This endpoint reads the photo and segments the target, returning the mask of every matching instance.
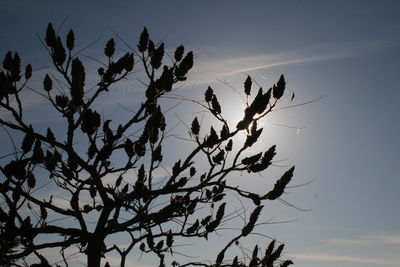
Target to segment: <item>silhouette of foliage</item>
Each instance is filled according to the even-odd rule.
[[[121,266],[125,266],[126,259],[132,252],[153,253],[159,258],[159,266],[166,266],[166,255],[178,252],[177,240],[209,238],[231,217],[232,207],[226,196],[233,193],[240,199],[255,204],[246,220],[224,247],[206,262],[171,262],[175,266],[289,266],[293,261],[280,259],[284,245],[275,246],[275,241],[271,242],[263,255],[257,244],[248,257],[233,257],[229,250],[243,238],[251,234],[258,225],[265,201],[279,199],[293,175],[294,165],[279,178],[271,190],[261,195],[230,184],[228,177],[235,173],[260,173],[270,166],[276,153],[276,145],[248,156],[243,155],[259,141],[263,128],[258,127],[261,120],[274,110],[285,90],[286,83],[283,74],[269,90],[259,89],[254,97],[251,92],[253,84],[250,76],[243,82],[246,102],[243,118],[234,126],[230,125],[223,115],[223,106],[210,85],[204,92],[204,101],[189,102],[204,108],[216,121],[207,129],[196,116],[188,129],[194,148],[186,155],[176,159],[170,172],[160,179],[155,176],[167,156],[163,150],[167,133],[167,118],[160,102],[181,82],[185,81],[194,63],[194,54],[182,45],[176,48],[173,57],[168,57],[163,43],[156,44],[152,41],[146,27],[141,34],[136,50],[119,56],[114,38],[106,42],[104,52],[107,62],[97,70],[98,82],[94,88],[87,88],[88,71],[79,52],[76,52],[76,35],[71,29],[64,39],[49,23],[43,41],[58,76],[48,73],[41,78],[43,87],[40,94],[46,98],[53,111],[62,117],[64,128],[48,128],[44,131],[30,124],[24,116],[27,84],[33,76],[32,66],[28,64],[22,74],[19,54],[10,51],[5,56],[0,74],[0,89],[1,127],[15,134],[13,140],[21,137],[21,141],[15,142],[14,153],[2,159],[0,191],[2,202],[0,212],[0,251],[2,260],[9,263],[28,257],[36,257],[37,262],[29,266],[51,266],[43,251],[58,247],[63,262],[68,266],[67,249],[74,247],[87,258],[87,267],[100,266],[102,258],[111,253],[119,253]],[[103,118],[95,104],[99,98],[141,66],[147,78],[142,102],[125,122],[116,125],[114,118]],[[67,203],[55,202],[56,195],[47,196],[37,192],[46,184],[51,184],[66,197]],[[120,235],[132,238],[127,246],[108,242],[107,237]],[[242,142],[234,143],[234,137],[243,133],[247,136]],[[63,223],[60,217],[73,219],[71,223]],[[206,162],[208,168],[199,167],[199,160]],[[50,178],[44,183],[45,174]]]

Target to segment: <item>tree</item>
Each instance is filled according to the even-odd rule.
[[[28,63],[23,73],[18,53],[7,52],[3,62],[3,69],[0,73],[0,89],[1,125],[13,137],[14,151],[10,156],[2,158],[0,191],[3,201],[0,211],[2,245],[18,239],[18,246],[14,249],[4,251],[2,246],[3,260],[11,262],[34,254],[40,263],[30,266],[50,266],[42,251],[46,249],[58,248],[64,263],[68,266],[65,250],[74,247],[87,256],[87,266],[100,266],[102,257],[115,251],[120,257],[120,266],[124,266],[128,255],[133,251],[156,254],[160,266],[165,266],[167,254],[179,250],[174,245],[176,240],[207,238],[216,232],[227,217],[226,210],[230,207],[227,194],[232,192],[243,201],[252,201],[252,211],[241,210],[250,215],[233,237],[209,262],[173,262],[173,266],[287,266],[293,262],[279,259],[285,245],[275,246],[275,241],[271,242],[263,254],[256,245],[248,257],[233,257],[229,251],[240,240],[253,232],[266,201],[279,199],[293,175],[294,166],[285,172],[265,194],[258,194],[230,184],[228,177],[234,173],[261,173],[270,166],[276,153],[275,145],[249,156],[244,156],[245,151],[257,144],[263,129],[258,127],[260,121],[273,111],[284,94],[285,80],[283,75],[267,92],[260,88],[254,97],[251,76],[244,81],[245,107],[243,118],[235,125],[229,125],[223,114],[221,105],[212,88],[208,86],[203,101],[192,100],[192,104],[204,108],[215,120],[208,130],[197,116],[188,127],[189,137],[193,143],[193,149],[183,157],[177,158],[170,172],[161,179],[156,179],[155,172],[162,168],[166,156],[162,149],[165,142],[167,120],[162,105],[162,98],[169,96],[177,84],[184,81],[193,64],[194,58],[192,51],[186,53],[184,46],[179,46],[166,64],[164,43],[154,44],[145,27],[135,50],[118,57],[114,38],[107,42],[103,52],[108,62],[98,69],[98,83],[90,91],[86,84],[86,70],[79,53],[75,53],[75,33],[70,29],[64,41],[49,23],[43,42],[50,56],[57,75],[45,74],[41,93],[46,99],[50,109],[62,117],[64,128],[41,131],[29,123],[24,116],[24,98],[22,94],[32,76],[32,66]],[[96,101],[129,75],[140,65],[147,78],[143,100],[129,119],[116,126],[113,118],[102,118],[95,107]],[[53,200],[53,195],[44,198],[36,192],[39,182],[55,188],[68,196],[68,206]],[[122,233],[131,238],[128,246],[124,247],[108,242],[108,238]],[[233,144],[234,137],[245,132],[246,138],[240,142]],[[198,169],[198,161],[206,161],[207,169]],[[73,218],[67,224],[57,218]],[[51,179],[43,182],[43,176],[47,176]]]

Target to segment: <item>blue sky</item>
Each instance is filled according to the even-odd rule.
[[[304,212],[275,203],[266,208],[269,218],[274,217],[277,221],[295,219],[295,222],[266,226],[262,232],[286,243],[287,257],[293,258],[297,266],[338,266],[353,267],[400,266],[400,208],[400,176],[397,168],[400,162],[399,79],[400,45],[400,2],[393,1],[190,1],[117,1],[16,1],[0,0],[0,52],[3,56],[9,49],[19,51],[23,62],[30,63],[37,69],[50,66],[36,33],[43,35],[48,22],[58,26],[67,17],[61,32],[66,32],[70,27],[75,30],[79,46],[83,47],[101,37],[98,43],[86,50],[86,54],[96,57],[101,57],[103,44],[116,33],[134,47],[142,28],[146,25],[153,40],[164,42],[171,50],[182,43],[196,54],[195,64],[187,83],[175,93],[199,99],[208,84],[212,85],[228,107],[231,119],[235,120],[235,105],[240,104],[224,81],[237,88],[241,88],[247,72],[263,86],[268,88],[283,73],[287,79],[288,93],[295,91],[295,104],[322,97],[319,101],[300,107],[276,112],[266,123],[265,145],[277,144],[279,158],[284,160],[282,165],[297,165],[293,185],[312,182],[305,186],[291,189],[284,198],[297,206],[312,211]],[[112,95],[111,101],[103,100],[104,113],[116,114],[115,102],[128,106],[138,93],[127,83]],[[40,125],[44,120],[38,115],[42,110],[40,99],[30,101],[31,120]],[[255,187],[268,180],[268,174],[246,182]],[[306,128],[299,130],[275,125],[277,124]],[[181,116],[189,123],[193,114]],[[54,118],[46,117],[46,122],[57,123]],[[87,65],[95,67],[95,63],[88,60]],[[282,172],[283,168],[276,167],[276,173]],[[186,108],[183,104],[174,111]],[[184,129],[181,124],[176,130]],[[120,43],[120,49],[127,49]]]

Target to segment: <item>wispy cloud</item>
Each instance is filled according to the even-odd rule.
[[[393,43],[375,42],[360,42],[328,44],[321,44],[283,52],[268,54],[269,53],[251,54],[244,56],[234,56],[217,51],[213,51],[211,55],[206,52],[195,59],[194,67],[190,72],[188,81],[184,85],[201,84],[208,84],[218,80],[231,79],[236,75],[243,73],[250,73],[280,66],[311,63],[348,58],[363,55],[393,46]],[[129,77],[129,81],[123,81],[113,88],[107,98],[101,98],[99,101],[101,109],[108,107],[115,107],[116,102],[123,104],[129,103],[131,107],[133,102],[142,97],[143,87],[138,80],[141,80],[143,74],[140,70],[139,72]],[[26,95],[22,97],[25,110],[43,111],[49,108],[47,99],[27,88],[21,92]],[[34,74],[34,79],[28,83],[29,87],[39,92],[42,92],[42,79],[46,73],[56,73],[50,69],[46,68],[37,70]],[[95,62],[85,61],[87,77],[87,89],[98,82],[97,70],[98,66]],[[50,121],[57,120],[59,117],[50,112],[42,112],[46,117],[46,121]],[[0,115],[8,119],[11,115],[0,110]],[[31,119],[35,122],[34,118],[43,118],[34,113]],[[54,87],[59,87],[59,83],[54,83]],[[67,96],[69,93],[68,89],[65,88]],[[203,49],[199,48],[196,50],[200,51]]]
[[[330,262],[339,263],[353,263],[366,264],[376,266],[400,266],[400,258],[397,253],[392,254],[400,245],[400,235],[396,234],[391,235],[379,233],[371,233],[371,234],[358,238],[347,239],[338,238],[326,240],[324,251],[314,251],[311,253],[302,253],[291,255],[297,259],[307,261]]]
[[[374,245],[378,244],[395,245],[400,245],[400,235],[373,235],[364,238],[356,239],[333,239],[329,240],[330,243],[346,245]]]
[[[400,264],[400,259],[398,260],[389,259],[383,258],[358,257],[350,256],[346,256],[327,254],[294,254],[296,255],[291,255],[298,259],[312,261],[330,262],[347,263],[352,263],[369,264],[380,265],[399,266]]]
[[[278,66],[296,64],[326,59],[328,59],[329,55],[311,56],[306,57],[289,53],[280,53],[278,54],[263,54],[251,56],[233,58],[231,59],[217,59],[201,61],[194,68],[194,79],[211,80],[225,77],[245,72],[270,68]]]
[[[189,82],[198,83],[207,83],[215,80],[220,79],[237,74],[249,72],[281,66],[288,65],[308,63],[348,58],[358,56],[390,46],[393,44],[377,42],[354,42],[351,43],[322,44],[295,50],[271,54],[256,54],[248,56],[234,57],[225,58],[221,57],[216,57],[208,58],[206,53],[203,59],[201,55],[194,66],[192,73],[192,77]]]

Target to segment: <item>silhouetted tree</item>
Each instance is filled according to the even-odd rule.
[[[55,70],[59,76],[48,74],[44,76],[42,93],[52,110],[63,118],[65,128],[39,130],[26,120],[23,93],[32,74],[32,66],[28,64],[22,72],[19,53],[8,52],[3,61],[3,69],[0,73],[0,101],[1,113],[0,124],[15,140],[14,152],[2,159],[0,191],[3,200],[0,211],[1,229],[1,249],[3,261],[12,261],[35,255],[39,262],[30,266],[50,266],[42,251],[47,249],[58,248],[66,266],[68,261],[64,251],[73,246],[87,256],[87,266],[100,266],[102,257],[112,252],[119,253],[122,267],[132,250],[155,254],[159,259],[159,266],[165,266],[165,256],[178,250],[174,245],[175,240],[207,238],[214,233],[227,218],[227,193],[232,193],[240,199],[252,201],[254,208],[250,210],[246,221],[231,239],[207,262],[171,262],[175,266],[288,266],[292,261],[279,260],[284,246],[271,242],[263,254],[256,245],[248,257],[233,257],[229,250],[242,238],[250,235],[256,226],[265,201],[279,199],[292,177],[294,166],[284,172],[271,189],[261,195],[230,184],[228,177],[236,172],[257,173],[264,171],[270,166],[276,152],[276,145],[247,157],[243,155],[245,151],[255,147],[263,130],[257,123],[274,110],[285,89],[284,75],[268,90],[258,89],[255,95],[252,91],[252,80],[249,76],[244,82],[245,108],[243,118],[235,125],[229,125],[223,114],[219,99],[210,86],[205,92],[203,101],[190,102],[203,108],[215,119],[210,129],[203,129],[204,125],[196,116],[187,128],[194,147],[186,155],[176,159],[171,171],[163,179],[155,177],[165,157],[163,146],[165,142],[167,120],[160,101],[162,97],[168,96],[178,83],[184,81],[194,62],[193,52],[186,52],[184,46],[179,46],[166,65],[164,43],[156,44],[150,39],[146,28],[142,31],[136,50],[117,57],[114,38],[107,42],[104,51],[107,63],[98,69],[98,82],[94,88],[87,88],[86,70],[79,53],[75,53],[75,35],[71,29],[64,40],[49,23],[43,42],[51,58]],[[146,78],[143,100],[129,119],[117,126],[111,118],[102,118],[94,105],[98,98],[131,74],[139,65],[143,67]],[[54,200],[52,196],[44,196],[37,192],[39,185],[53,185],[58,194],[68,195],[69,206]],[[105,239],[123,233],[132,239],[127,246],[113,244]],[[244,141],[233,144],[234,137],[241,133],[246,135]],[[3,249],[16,240],[20,243],[13,249]],[[208,167],[199,169],[198,160],[205,161]],[[73,218],[67,224],[59,218]]]

